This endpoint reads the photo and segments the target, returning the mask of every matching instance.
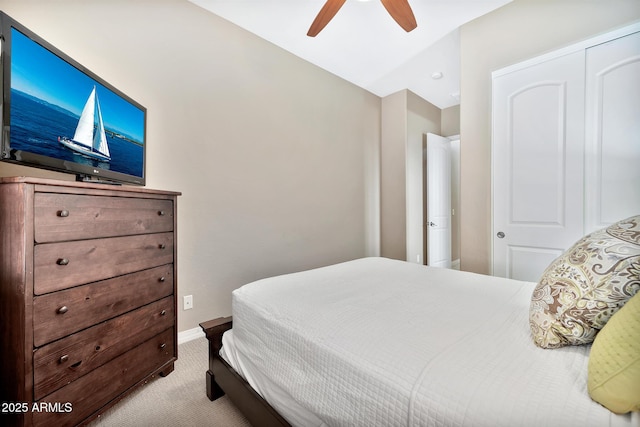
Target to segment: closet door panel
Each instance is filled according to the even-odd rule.
[[[550,262],[582,235],[583,223],[584,89],[584,50],[528,66],[495,78],[493,90],[493,143],[492,148],[493,166],[493,275],[523,280],[537,281]]]
[[[617,221],[640,213],[640,37],[640,33],[635,33],[588,49],[586,63],[586,125],[585,144],[586,178],[585,205],[586,232],[590,232],[607,226]]]
[[[508,171],[510,210],[507,221],[512,224],[533,224],[562,226],[563,222],[565,194],[563,174],[565,161],[564,116],[566,104],[566,81],[548,81],[529,86],[510,95],[508,99],[508,117],[510,145],[507,149],[509,170]],[[544,126],[536,125],[544,122]]]

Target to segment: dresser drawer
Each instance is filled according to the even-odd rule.
[[[72,412],[51,413],[43,412],[33,412],[33,426],[55,426],[59,427],[75,425],[93,414],[124,391],[140,382],[152,372],[156,371],[174,360],[174,329],[170,328],[103,365],[61,388],[39,401],[53,404],[58,403],[71,403]]]
[[[169,375],[177,358],[176,323],[177,270],[176,261],[177,201],[180,193],[133,186],[110,186],[91,183],[19,177],[2,177],[0,183],[0,401],[28,404],[29,412],[0,415],[0,426],[76,426],[104,412],[135,389],[158,376]]]
[[[68,242],[39,244],[34,247],[34,293],[38,295],[121,275],[166,264],[173,263],[174,243],[173,233],[159,233],[154,234]]]
[[[36,193],[34,197],[35,229],[35,241],[39,243],[99,238],[173,231],[174,224],[173,211],[173,201],[164,199],[153,199],[45,193]]]
[[[108,319],[112,318],[172,294],[174,285],[173,264],[162,266],[94,283],[35,297],[33,305],[34,325],[34,346],[39,347],[45,344]]]
[[[174,304],[173,297],[168,297],[116,318],[110,320],[35,350],[34,355],[34,398],[38,400],[59,388],[79,378],[161,332],[173,326]],[[174,352],[172,347],[166,347],[173,356]]]

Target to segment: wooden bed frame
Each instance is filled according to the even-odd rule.
[[[209,342],[209,368],[206,374],[206,389],[207,395],[212,401],[226,394],[233,403],[245,416],[254,427],[291,427],[289,423],[258,394],[226,361],[218,355],[222,346],[222,334],[232,328],[232,317],[223,317],[204,322],[200,324]]]

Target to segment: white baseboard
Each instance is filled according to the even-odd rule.
[[[460,259],[457,259],[452,261],[451,268],[456,270],[460,270]]]
[[[179,345],[205,336],[204,331],[200,327],[197,327],[184,331],[178,333],[178,343]]]

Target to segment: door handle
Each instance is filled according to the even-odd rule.
[[[432,222],[431,222],[429,222],[428,225],[432,227],[438,226],[434,223]]]
[[[501,239],[505,237],[505,233],[501,231],[497,233],[497,237]]]

